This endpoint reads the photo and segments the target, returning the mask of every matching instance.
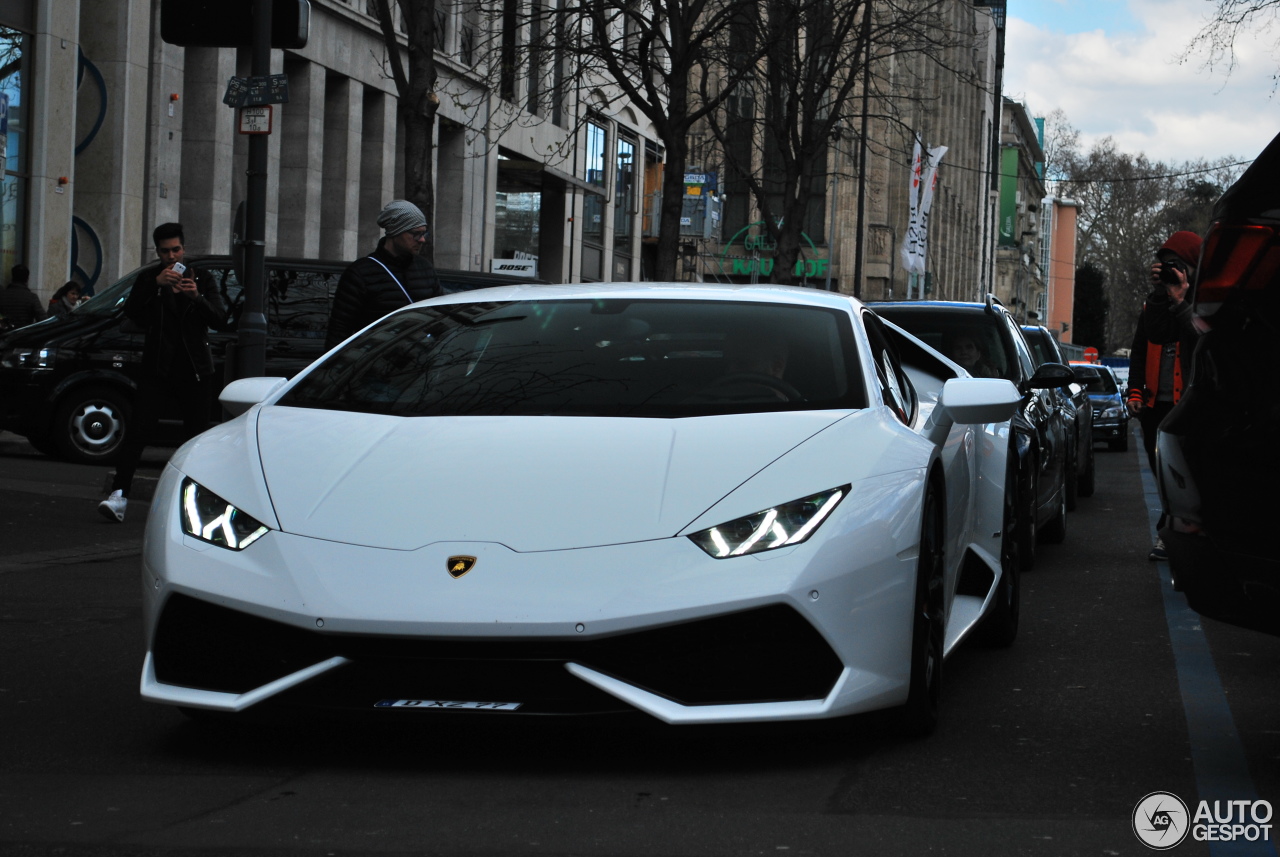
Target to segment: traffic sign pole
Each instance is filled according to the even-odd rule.
[[[254,133],[248,140],[248,154],[244,292],[245,298],[238,329],[237,346],[237,378],[258,377],[264,375],[267,326],[265,312],[265,238],[268,150],[268,135]],[[257,0],[253,4],[251,74],[256,79],[270,75],[270,62],[273,0]]]

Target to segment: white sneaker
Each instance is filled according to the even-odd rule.
[[[105,518],[118,522],[124,522],[127,500],[123,495],[121,490],[117,489],[111,493],[108,497],[99,503],[98,510]]]

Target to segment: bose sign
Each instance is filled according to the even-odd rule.
[[[491,273],[504,274],[514,276],[533,278],[537,277],[537,260],[503,259],[492,259],[491,264]]]

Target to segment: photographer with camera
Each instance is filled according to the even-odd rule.
[[[212,410],[212,386],[214,365],[207,336],[209,327],[222,328],[227,324],[227,312],[210,275],[185,264],[184,233],[180,223],[164,223],[153,229],[153,240],[159,264],[139,274],[122,309],[129,321],[145,334],[140,376],[109,496],[98,504],[99,512],[110,521],[123,522],[132,480],[145,446],[151,441],[162,405],[169,401],[176,402],[187,438],[208,429]]]
[[[1132,416],[1137,417],[1142,430],[1144,446],[1152,472],[1156,471],[1155,448],[1158,426],[1180,398],[1185,384],[1191,377],[1191,362],[1197,334],[1187,294],[1198,265],[1202,242],[1198,234],[1188,231],[1179,231],[1172,234],[1156,253],[1157,258],[1149,271],[1153,289],[1146,299],[1138,319],[1130,354],[1129,386],[1126,396],[1126,406]],[[1147,559],[1163,561],[1167,556],[1162,540],[1158,538]],[[1157,529],[1164,526],[1165,518],[1163,511]]]

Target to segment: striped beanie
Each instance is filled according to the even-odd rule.
[[[422,211],[414,204],[406,200],[393,200],[384,207],[377,218],[377,225],[382,228],[388,237],[393,237],[408,231],[426,226],[426,219]]]

